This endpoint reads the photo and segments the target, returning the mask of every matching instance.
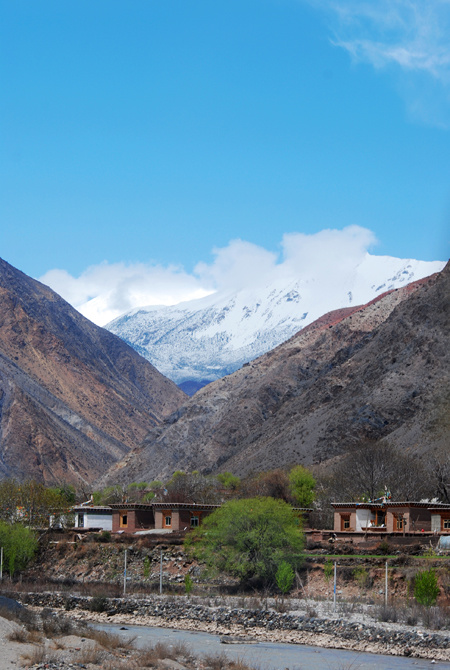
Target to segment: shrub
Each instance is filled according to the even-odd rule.
[[[431,569],[418,572],[415,577],[414,592],[414,597],[419,604],[429,607],[435,604],[439,594],[439,590],[437,578],[435,570],[431,568]]]
[[[285,561],[282,561],[279,566],[276,573],[275,577],[277,586],[283,595],[283,596],[291,589],[294,579],[294,571],[291,565]]]
[[[188,597],[191,593],[193,588],[193,581],[190,575],[186,574],[184,578],[184,582],[185,592]]]
[[[89,610],[93,612],[103,612],[106,610],[108,602],[106,597],[97,595],[92,597],[89,606]]]
[[[330,581],[333,576],[334,571],[334,567],[333,562],[329,559],[328,558],[324,565],[324,576],[327,583]]]

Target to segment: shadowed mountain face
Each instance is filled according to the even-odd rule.
[[[345,451],[347,447],[361,440],[386,438],[399,449],[420,453],[444,449],[448,441],[450,393],[449,370],[450,347],[449,336],[450,269],[448,264],[442,272],[381,296],[364,306],[331,312],[305,328],[285,343],[232,374],[202,389],[161,426],[152,430],[139,449],[111,469],[108,480],[133,481],[137,477],[146,480],[168,476],[176,469],[210,472],[229,470],[239,475],[295,463],[311,464],[325,461]]]
[[[186,399],[185,394],[120,339],[107,331],[92,324],[49,288],[30,278],[0,259],[0,476],[31,477],[46,482],[90,482],[102,475],[108,467],[141,442],[150,429],[157,425]]]

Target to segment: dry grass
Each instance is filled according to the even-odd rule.
[[[135,637],[129,638],[124,638],[117,634],[110,633],[92,628],[87,628],[83,630],[83,635],[97,642],[101,646],[108,650],[125,649],[132,649],[134,643]]]
[[[213,670],[254,670],[240,659],[234,660],[229,659],[223,651],[219,654],[215,655],[207,655],[203,657],[203,665],[204,665]]]
[[[35,646],[31,652],[23,655],[25,660],[29,661],[29,665],[32,665],[46,663],[51,663],[56,660],[55,656],[42,644]]]
[[[90,664],[97,665],[101,663],[104,653],[99,647],[94,644],[87,644],[77,655],[76,663],[83,664]]]
[[[6,635],[6,638],[10,641],[22,643],[26,643],[28,640],[28,633],[25,629],[21,628],[19,628],[12,631]]]

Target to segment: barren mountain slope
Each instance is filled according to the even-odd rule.
[[[331,312],[304,329],[285,343],[229,376],[202,389],[162,426],[152,430],[139,450],[130,455],[110,470],[109,479],[132,480],[168,476],[176,469],[209,471],[228,470],[241,474],[299,462],[307,465],[325,460],[345,450],[347,446],[365,437],[379,438],[386,437],[399,448],[420,452],[443,448],[448,439],[449,381],[449,322],[450,270],[448,264],[442,272],[381,296],[365,306]]]
[[[165,378],[149,363],[117,337],[91,323],[51,290],[0,260],[0,476],[34,477],[47,482],[93,480],[130,449],[140,443],[149,430],[177,408],[186,397],[172,382]]]

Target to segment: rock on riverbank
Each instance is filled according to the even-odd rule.
[[[74,596],[51,593],[31,593],[26,595],[26,602],[30,605],[63,609],[76,618],[102,622],[111,622],[209,632],[213,634],[250,637],[258,641],[285,642],[383,654],[407,656],[445,661],[450,661],[450,631],[433,631],[397,624],[376,622],[368,623],[359,617],[357,621],[345,616],[312,616],[307,612],[280,613],[272,609],[250,609],[210,606],[189,601],[182,597],[136,597],[104,599],[100,612],[91,611],[100,604],[90,597]]]

